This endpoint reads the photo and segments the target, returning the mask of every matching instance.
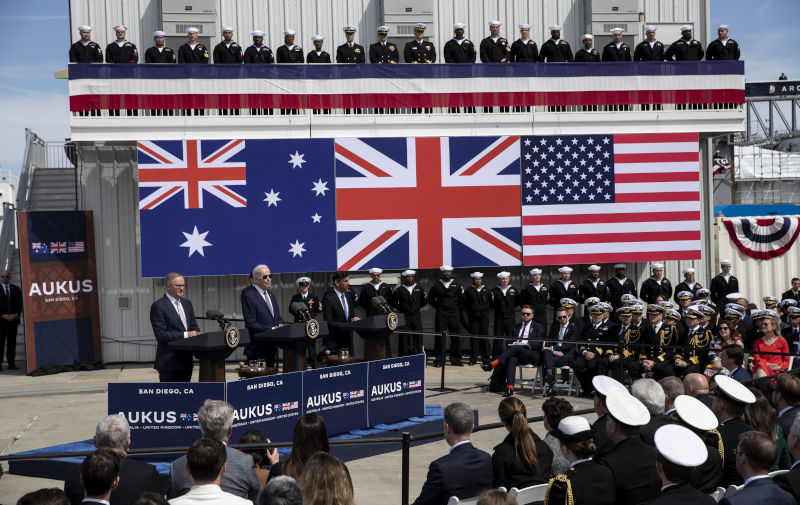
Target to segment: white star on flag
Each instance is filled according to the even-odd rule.
[[[199,233],[196,224],[192,233],[182,232],[187,240],[179,246],[189,248],[189,258],[197,251],[202,256],[204,256],[204,247],[214,245],[204,239],[208,235],[209,231]]]
[[[273,205],[277,207],[277,202],[283,200],[277,196],[281,193],[279,192],[274,192],[274,189],[271,189],[269,193],[265,192],[266,197],[263,201],[269,202],[268,203],[268,207]]]
[[[303,158],[304,158],[304,154],[300,154],[297,150],[294,154],[290,154],[290,159],[288,163],[292,164],[292,168],[302,168],[302,164],[306,162]]]
[[[323,182],[321,178],[319,180],[314,182],[314,187],[311,189],[317,194],[314,196],[321,196],[319,195],[325,196],[325,192],[329,190],[327,186],[327,181]]]
[[[314,223],[320,223],[321,221],[321,216],[317,213],[316,213],[312,216],[311,217]]]
[[[307,251],[304,247],[303,249],[304,243],[299,242],[297,239],[294,243],[290,243],[290,250],[287,252],[291,252],[293,258],[298,256],[302,257],[302,253]]]

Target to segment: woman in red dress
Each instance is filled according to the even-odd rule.
[[[789,349],[787,342],[780,334],[777,315],[771,310],[772,314],[766,315],[760,324],[763,337],[756,340],[754,347],[754,369],[753,378],[762,377],[775,374],[788,369],[790,357],[786,355],[763,354],[759,354],[759,351],[777,352],[788,353]]]

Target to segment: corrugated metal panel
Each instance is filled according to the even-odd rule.
[[[710,0],[644,0],[644,10],[646,22],[659,23],[684,23],[688,22],[694,24],[695,28],[694,38],[702,42],[704,49],[709,41],[709,36],[716,39],[716,30],[709,31]],[[661,40],[668,45],[674,40]]]

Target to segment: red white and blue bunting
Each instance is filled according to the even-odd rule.
[[[787,252],[795,242],[800,231],[800,216],[781,216],[765,218],[732,218],[723,220],[731,239],[743,253],[753,258],[765,260],[780,256]]]

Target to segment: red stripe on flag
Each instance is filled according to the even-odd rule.
[[[219,151],[215,154],[206,160],[204,160],[204,163],[210,163],[214,161],[223,155],[228,151],[245,141],[242,138],[231,143],[223,149]]]
[[[380,169],[337,143],[335,145],[335,152],[341,155],[374,175],[378,177],[390,177],[390,175]]]
[[[701,250],[690,250],[688,251],[664,251],[604,253],[541,255],[534,255],[524,256],[523,260],[525,266],[538,265],[588,264],[593,263],[608,263],[642,261],[651,261],[655,258],[662,260],[689,260],[701,258]]]
[[[590,214],[570,214],[556,215],[522,216],[522,225],[547,225],[570,224],[645,222],[658,222],[695,221],[700,219],[700,211],[686,211],[684,212],[652,212],[630,213]]]
[[[513,257],[518,259],[521,253],[521,251],[498,239],[482,229],[478,228],[468,228],[469,231]]]
[[[614,154],[614,163],[657,163],[661,164],[671,162],[699,162],[699,152],[665,152],[663,153],[626,153]]]
[[[519,139],[520,138],[515,136],[513,137],[509,137],[494,148],[488,153],[469,168],[459,175],[463,176],[468,176],[472,175],[496,157],[503,151]]]
[[[615,183],[648,183],[671,182],[690,182],[699,181],[699,172],[646,172],[644,173],[615,174]]]
[[[666,192],[662,193],[617,193],[615,197],[615,202],[620,203],[660,202],[679,202],[683,201],[692,202],[697,202],[700,198],[700,192]]]
[[[388,230],[374,240],[358,253],[352,257],[349,261],[340,266],[339,269],[344,271],[352,269],[357,264],[384,243],[391,238],[391,236],[400,231],[398,230]]]
[[[627,143],[662,143],[685,142],[698,142],[698,134],[693,132],[689,133],[672,133],[650,134],[614,134],[614,144]]]
[[[701,240],[701,233],[698,229],[691,231],[651,232],[615,233],[610,235],[606,234],[580,234],[558,235],[535,235],[523,237],[523,245],[535,246],[540,245],[565,244],[585,244],[643,242],[668,241]]]
[[[170,163],[170,161],[145,145],[146,144],[138,143],[138,148],[146,152],[147,154],[163,163],[168,164]]]
[[[244,206],[246,206],[246,200],[240,197],[240,196],[221,185],[214,185],[213,187],[221,192],[225,194],[232,199],[238,202]]]
[[[149,210],[153,208],[160,203],[174,194],[179,190],[182,189],[181,186],[174,186],[173,188],[159,197],[141,209],[145,210]]]

